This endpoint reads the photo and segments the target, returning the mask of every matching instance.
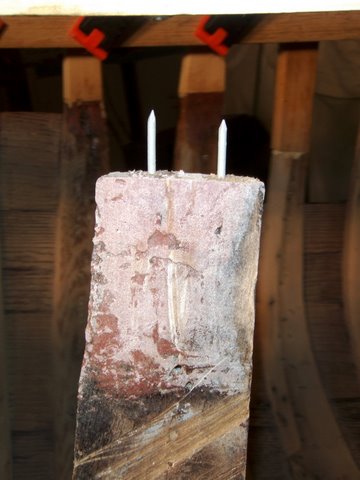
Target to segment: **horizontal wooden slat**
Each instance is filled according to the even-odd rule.
[[[36,431],[14,431],[12,436],[13,440],[14,469],[14,474],[13,478],[19,480],[53,480],[55,477],[53,467],[53,458],[54,458],[52,433],[51,429],[43,429]]]
[[[327,392],[328,397],[332,399],[355,398],[360,396],[360,388],[355,380],[356,376],[356,372],[352,360],[343,312],[341,305],[335,305],[323,303],[307,303],[306,308],[312,347],[324,386]]]
[[[38,267],[52,266],[54,261],[54,240],[55,221],[56,217],[55,212],[37,211],[29,211],[5,210],[0,213],[0,226],[2,234],[2,263],[4,268],[27,268],[35,265]]]
[[[360,12],[346,12],[302,13],[292,14],[284,13],[265,16],[241,42],[245,43],[267,43],[290,42],[360,38]],[[72,39],[68,33],[77,17],[57,16],[45,19],[41,16],[21,17],[2,17],[9,27],[0,38],[0,48],[78,48],[79,44]],[[151,20],[121,45],[128,47],[157,46],[190,46],[203,45],[193,34],[201,17],[197,15],[193,16],[178,15],[159,21]]]
[[[48,427],[53,417],[52,392],[51,381],[52,376],[51,349],[51,314],[16,313],[18,314],[7,314],[8,334],[9,348],[9,372],[11,407],[13,421],[12,426],[13,430],[26,430],[26,431],[43,429]]]
[[[304,248],[306,253],[330,253],[340,252],[342,248],[343,238],[343,230],[345,214],[345,204],[306,204],[304,207],[304,220],[305,224],[304,233]]]
[[[6,315],[11,312],[51,312],[52,306],[53,268],[34,268],[25,269],[3,269],[4,310]]]
[[[223,14],[246,13],[297,12],[339,10],[354,10],[358,8],[357,0],[313,0],[294,0],[290,2],[283,0],[258,0],[254,2],[235,2],[231,0],[209,0],[205,2],[190,0],[154,0],[150,2],[146,0],[134,0],[130,2],[115,2],[111,0],[104,0],[100,2],[92,0],[79,0],[75,2],[68,0],[19,0],[15,2],[11,0],[2,0],[1,10],[3,14],[32,15],[55,15],[59,14],[74,15],[150,15],[199,14]]]
[[[341,286],[339,280],[341,260],[341,253],[320,253],[318,254],[306,254],[304,259],[305,263],[305,301],[308,302],[328,303],[337,304],[342,302]]]
[[[57,178],[61,115],[55,114],[9,113],[2,113],[0,117],[0,155],[1,159],[0,170],[0,209],[5,210],[17,209],[26,210],[51,210],[57,207]]]

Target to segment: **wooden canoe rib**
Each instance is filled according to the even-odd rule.
[[[264,354],[264,369],[269,397],[293,478],[324,478],[329,479],[358,478],[359,470],[343,437],[323,388],[311,347],[305,312],[303,284],[303,263],[304,253],[303,227],[306,167],[306,152],[308,148],[312,98],[314,90],[316,66],[316,48],[282,49],[279,55],[273,141],[273,153],[271,173],[268,189],[269,193],[265,210],[260,267],[258,320],[261,325]]]
[[[359,130],[352,173],[350,190],[347,208],[343,260],[343,294],[345,313],[347,320],[352,347],[353,356],[357,371],[359,381],[360,379],[360,128]]]

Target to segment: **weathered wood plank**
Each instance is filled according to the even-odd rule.
[[[97,225],[95,230],[90,311],[86,334],[87,342],[80,382],[74,478],[198,478],[242,478],[245,474],[245,463],[253,333],[253,298],[256,277],[260,212],[262,204],[262,184],[255,179],[162,173],[151,175],[140,172],[105,176],[97,184]]]
[[[85,57],[66,57],[63,64],[64,109],[59,183],[60,193],[56,233],[55,285],[54,290],[53,337],[54,345],[56,398],[55,405],[55,467],[57,479],[70,478],[72,471],[73,447],[76,416],[76,395],[84,345],[84,334],[87,316],[90,280],[90,269],[95,209],[95,183],[98,177],[107,170],[107,152],[106,129],[102,101],[101,64],[97,59]]]
[[[340,12],[306,13],[289,14],[285,13],[266,15],[245,37],[241,39],[241,43],[273,43],[357,39],[360,35],[360,12],[356,11],[350,12]],[[60,16],[53,16],[45,20],[40,16],[2,16],[3,20],[8,24],[8,28],[0,38],[0,48],[78,48],[79,44],[67,34],[78,17]],[[196,15],[189,16],[178,15],[158,21],[150,20],[131,37],[122,44],[117,46],[135,47],[152,46],[198,46],[203,44],[194,34],[201,17]]]

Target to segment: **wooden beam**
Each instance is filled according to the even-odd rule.
[[[311,44],[300,46],[296,45],[286,46],[279,51],[276,74],[275,93],[275,101],[273,117],[272,136],[272,148],[277,151],[286,152],[307,152],[309,148],[310,134],[312,114],[313,96],[315,90],[315,86],[317,65],[317,49]]]
[[[312,102],[315,87],[317,48],[288,46],[281,50],[278,57],[273,132],[273,148],[277,150],[273,154],[271,172],[268,188],[268,200],[265,211],[260,269],[258,321],[261,325],[264,350],[264,370],[273,411],[288,459],[290,468],[294,475],[324,478],[355,478],[359,471],[339,428],[321,382],[311,347],[304,304],[303,254],[304,250],[303,229],[306,164],[306,153],[308,149],[312,114]]]
[[[271,14],[264,16],[259,24],[255,26],[241,42],[246,43],[263,43],[302,42],[326,40],[343,40],[360,38],[360,11],[351,12],[337,12],[282,14]],[[79,48],[79,44],[67,34],[77,17],[61,16],[45,17],[39,16],[2,16],[8,27],[0,38],[0,48]],[[200,20],[199,16],[192,16],[178,15],[159,21],[151,20],[120,46],[132,47],[153,46],[198,46],[203,44],[195,37],[194,32]]]
[[[15,2],[11,0],[2,0],[1,13],[11,15],[55,15],[59,14],[68,15],[166,15],[189,14],[234,14],[257,13],[298,12],[345,11],[358,9],[359,5],[357,0],[313,0],[295,0],[291,2],[284,0],[258,0],[254,2],[233,2],[233,0],[209,0],[205,2],[190,0],[175,0],[170,2],[165,0],[154,0],[150,3],[146,0],[135,0],[131,2],[115,2],[111,0],[104,0],[100,2],[92,0],[79,0],[75,2],[68,0],[23,0]]]
[[[347,208],[344,246],[343,265],[343,292],[345,313],[348,324],[349,331],[349,335],[352,345],[352,352],[358,375],[360,381],[360,298],[359,294],[360,290],[360,127],[357,142],[352,171]]]
[[[71,478],[76,411],[76,395],[84,345],[84,332],[86,322],[90,280],[90,268],[95,208],[95,183],[98,177],[107,171],[107,150],[106,131],[102,100],[101,61],[90,57],[66,57],[63,64],[63,90],[64,102],[62,148],[60,160],[59,201],[56,232],[56,243],[53,328],[54,328],[56,401],[55,410],[55,470],[59,478]]]
[[[173,479],[245,479],[247,432],[247,415],[251,376],[255,286],[263,189],[262,183],[251,178],[206,176],[171,173],[148,174],[143,171],[106,175],[98,181],[96,190],[97,212],[86,345],[79,389],[74,479],[95,478],[138,480]]]

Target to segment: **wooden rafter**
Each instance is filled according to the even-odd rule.
[[[360,38],[360,11],[352,12],[338,12],[283,14],[266,15],[261,20],[241,42],[245,43],[257,43],[290,42],[349,39]],[[0,48],[75,48],[80,46],[68,34],[69,30],[75,21],[77,17],[59,16],[47,17],[45,22],[43,16],[2,16],[8,27],[0,38]],[[121,46],[132,47],[155,46],[195,46],[202,44],[195,36],[194,32],[199,22],[200,16],[177,15],[157,22],[151,19]]]

